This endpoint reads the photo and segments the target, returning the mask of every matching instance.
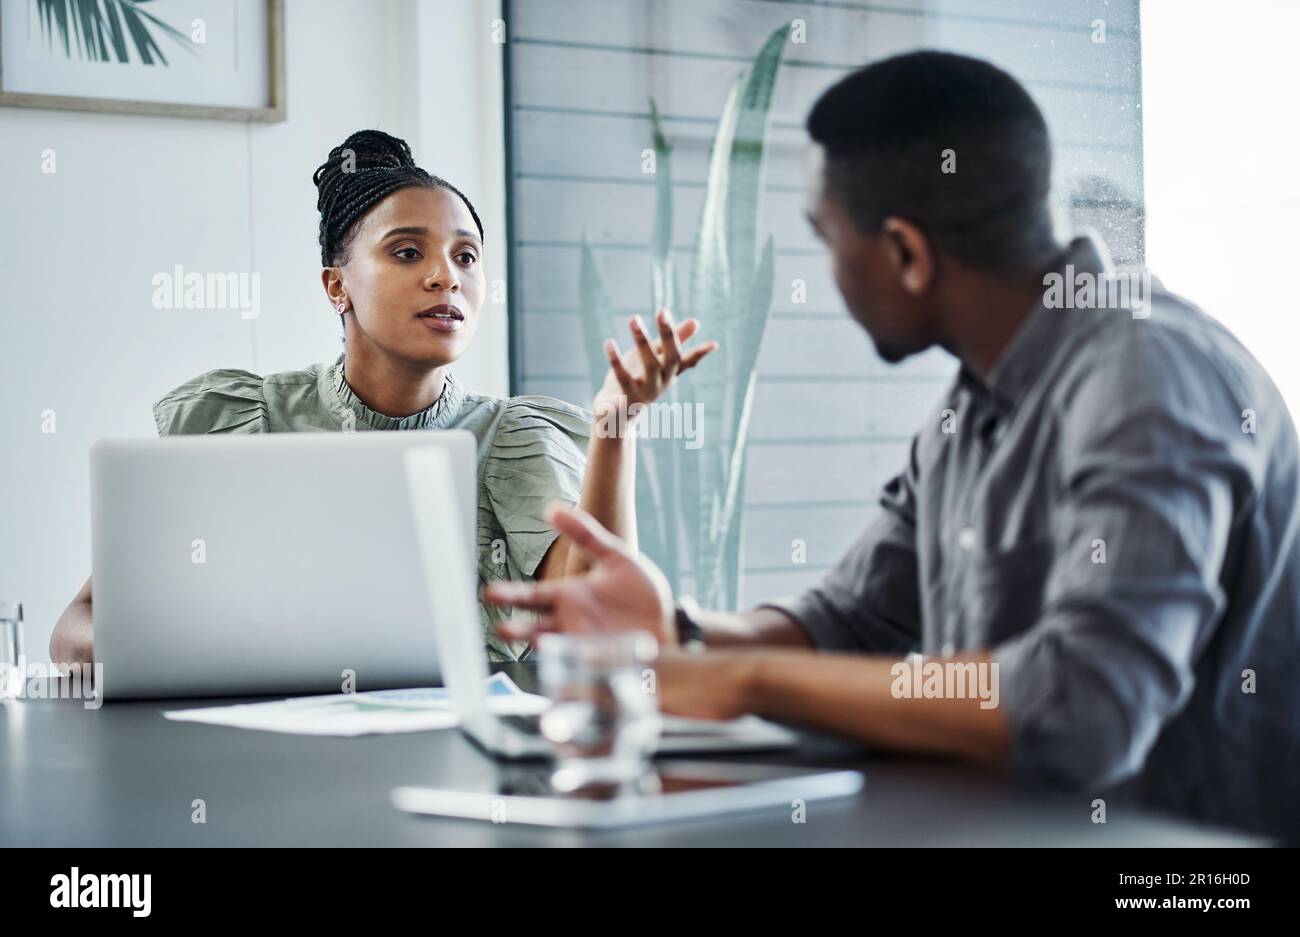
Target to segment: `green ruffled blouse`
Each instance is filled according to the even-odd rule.
[[[504,398],[468,393],[448,374],[441,397],[425,411],[399,418],[383,415],[368,408],[353,392],[343,376],[343,354],[334,363],[262,376],[236,369],[214,369],[180,385],[153,404],[153,413],[160,436],[218,433],[465,429],[477,438],[478,464],[477,568],[480,585],[495,580],[529,581],[557,535],[544,519],[544,509],[551,500],[579,503],[592,420],[591,412],[545,395]],[[521,660],[530,649],[526,642],[507,642],[498,637],[495,625],[510,613],[480,601],[481,622],[489,658],[496,661]]]

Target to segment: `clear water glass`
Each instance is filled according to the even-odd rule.
[[[14,698],[21,695],[24,674],[22,622],[23,616],[21,603],[0,601],[0,700]]]
[[[541,717],[540,730],[553,746],[555,763],[550,782],[557,793],[572,793],[594,786],[635,784],[643,778],[661,730],[655,669],[658,647],[654,637],[645,631],[602,634],[544,634],[537,643],[539,688],[553,703]]]

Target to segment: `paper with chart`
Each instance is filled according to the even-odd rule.
[[[370,734],[385,734],[422,731],[455,727],[459,721],[446,687],[385,690],[293,698],[275,701],[167,711],[163,713],[166,719],[294,734],[351,737]],[[548,698],[523,692],[505,673],[497,673],[486,679],[485,688],[489,709],[500,715],[524,715],[542,712],[549,704]]]

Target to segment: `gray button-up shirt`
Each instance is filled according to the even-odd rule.
[[[882,653],[990,650],[999,665],[1000,700],[1014,733],[1012,767],[1016,775],[1226,824],[1296,835],[1300,826],[1300,486],[1297,435],[1282,398],[1258,363],[1221,324],[1155,285],[1143,308],[1038,308],[1029,316],[985,382],[963,369],[937,413],[913,440],[909,464],[884,488],[878,516],[821,583],[799,597],[770,604],[797,618],[820,648]],[[1090,240],[1071,243],[1066,261],[1076,273],[1102,273],[1105,265]]]

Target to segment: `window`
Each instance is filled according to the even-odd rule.
[[[1300,327],[1294,295],[1277,285],[1300,253],[1300,235],[1295,220],[1300,211],[1300,181],[1292,164],[1300,139],[1292,98],[1300,84],[1300,67],[1290,46],[1300,27],[1300,5],[1260,0],[1227,8],[1204,0],[1143,3],[1145,133],[1150,217],[1149,264],[1165,286],[1189,299],[1230,328],[1261,362],[1279,388],[1293,416],[1300,413],[1300,369],[1293,363]]]
[[[923,46],[988,58],[1024,81],[1047,115],[1057,154],[1054,207],[1062,235],[1090,226],[1102,233],[1118,263],[1140,262],[1143,254],[1142,139],[1137,1],[1031,0],[895,0],[887,4],[766,2],[759,0],[530,0],[507,3],[507,161],[510,184],[512,393],[546,394],[586,405],[594,392],[580,322],[579,263],[584,235],[593,247],[615,313],[651,315],[649,246],[655,213],[655,181],[642,171],[643,151],[651,145],[650,97],[654,99],[673,149],[674,261],[685,283],[703,196],[709,145],[729,87],[774,28],[801,19],[804,42],[789,41],[773,95],[762,227],[775,237],[773,302],[758,360],[743,508],[744,605],[803,589],[832,564],[871,517],[881,485],[902,467],[910,438],[951,379],[955,363],[938,350],[891,368],[876,358],[868,339],[849,318],[832,282],[828,259],[804,222],[802,165],[806,114],[820,92],[850,70],[875,59]],[[802,298],[791,285],[798,279],[807,284]]]

